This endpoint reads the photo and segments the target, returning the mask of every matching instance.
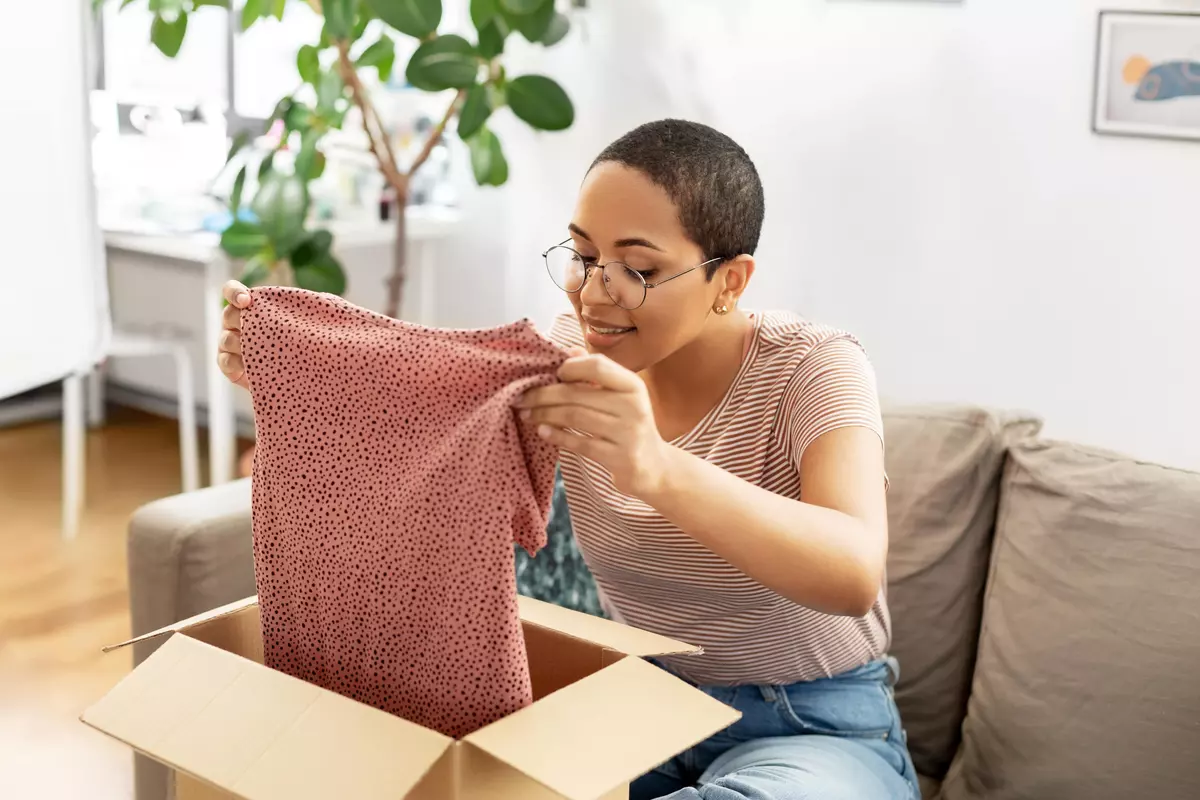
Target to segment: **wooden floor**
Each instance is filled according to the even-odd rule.
[[[89,433],[87,447],[87,505],[78,539],[65,543],[59,538],[60,481],[60,426],[56,421],[0,430],[0,798],[6,800],[80,798],[94,800],[132,797],[132,768],[129,750],[84,726],[77,718],[81,711],[120,679],[131,666],[127,650],[101,654],[100,646],[129,637],[125,541],[126,524],[131,513],[143,503],[180,491],[177,427],[174,422],[124,409],[112,409],[105,426]]]

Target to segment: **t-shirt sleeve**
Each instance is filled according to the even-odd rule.
[[[840,335],[819,342],[807,353],[791,377],[782,401],[781,418],[785,439],[797,469],[807,447],[819,437],[833,430],[848,427],[863,427],[875,432],[883,442],[883,427],[875,373],[861,345],[849,335]]]
[[[579,322],[573,313],[564,313],[556,317],[547,336],[551,341],[562,348],[579,347],[585,347],[585,342],[582,335]]]

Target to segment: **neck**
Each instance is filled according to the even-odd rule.
[[[660,429],[675,427],[667,420],[681,420],[687,428],[705,414],[722,398],[736,376],[743,360],[745,337],[754,323],[743,311],[736,310],[726,316],[711,316],[697,338],[667,358],[641,372],[660,424]]]

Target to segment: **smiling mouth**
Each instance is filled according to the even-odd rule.
[[[636,327],[606,327],[594,325],[589,323],[587,327],[591,331],[603,335],[615,335],[635,331]]]

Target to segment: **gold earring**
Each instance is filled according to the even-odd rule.
[[[723,304],[718,308],[714,308],[714,312],[720,315],[724,315],[728,313],[729,309],[727,305]]]

